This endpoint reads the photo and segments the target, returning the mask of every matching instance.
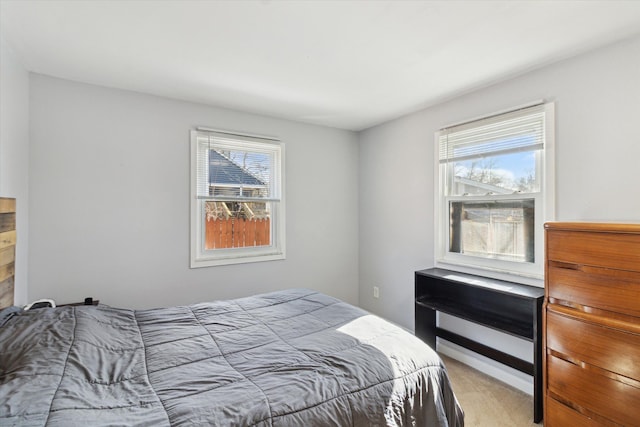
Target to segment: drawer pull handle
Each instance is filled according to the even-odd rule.
[[[568,263],[564,262],[552,261],[548,264],[553,267],[561,269],[573,270],[577,271],[581,271],[583,270],[583,266],[578,264]]]

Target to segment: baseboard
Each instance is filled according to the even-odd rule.
[[[533,394],[533,378],[527,375],[459,346],[455,344],[438,339],[437,346],[437,351],[449,357],[467,365],[532,396]]]

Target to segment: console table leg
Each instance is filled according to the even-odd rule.
[[[436,349],[436,311],[425,307],[415,306],[415,335],[420,338],[426,343],[435,351]]]

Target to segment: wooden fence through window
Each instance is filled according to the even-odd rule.
[[[206,220],[205,239],[205,249],[216,249],[240,247],[265,246],[270,245],[270,219],[246,219],[240,218],[216,219],[212,218]]]

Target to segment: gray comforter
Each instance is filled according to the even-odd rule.
[[[0,328],[0,425],[68,426],[131,425],[166,426],[170,425],[263,426],[463,426],[463,417],[440,359],[428,346],[404,330],[349,304],[310,290],[296,289],[239,299],[168,308],[136,311],[100,306],[50,308],[11,313]]]

